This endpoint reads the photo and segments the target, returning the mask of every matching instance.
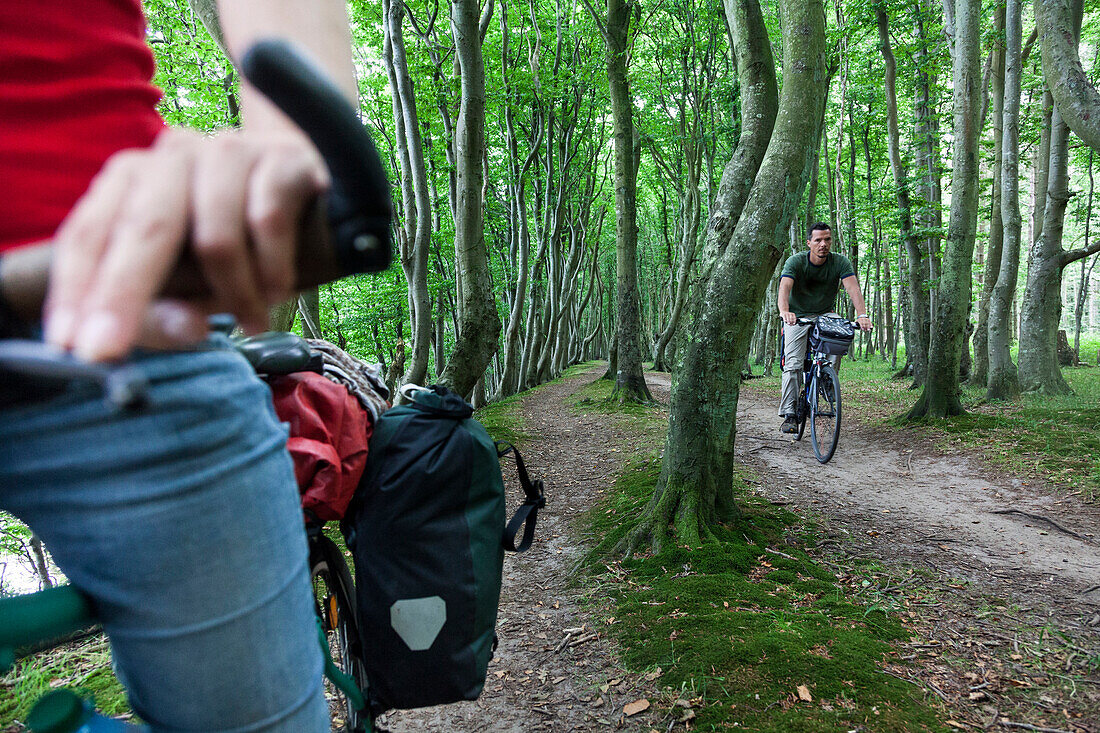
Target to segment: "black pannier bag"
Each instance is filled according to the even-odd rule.
[[[848,352],[854,338],[854,329],[850,322],[844,319],[827,316],[820,316],[816,321],[812,329],[809,340],[810,350],[817,351],[830,355],[843,355]]]
[[[545,505],[542,481],[530,481],[518,452],[515,459],[526,500],[507,527],[500,457],[512,449],[500,450],[472,415],[473,407],[444,387],[406,387],[401,391],[410,402],[388,409],[375,426],[363,479],[341,526],[354,559],[358,621],[368,687],[366,694],[373,713],[477,699],[483,688],[488,664],[496,645],[495,625],[501,584],[504,549],[523,551],[532,541],[538,509]],[[518,548],[514,542],[521,527],[525,530]]]

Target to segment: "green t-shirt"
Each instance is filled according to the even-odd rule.
[[[833,310],[841,279],[855,274],[852,265],[846,256],[831,252],[822,265],[813,265],[809,260],[809,251],[790,256],[784,264],[781,277],[790,277],[793,281],[789,302],[790,309],[796,316],[801,317],[823,314]]]

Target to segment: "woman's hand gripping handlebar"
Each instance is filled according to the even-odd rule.
[[[305,289],[352,273],[381,271],[389,265],[392,256],[391,233],[392,210],[389,184],[375,147],[354,110],[335,87],[307,61],[282,41],[261,41],[242,57],[241,70],[251,83],[272,100],[309,136],[328,168],[332,184],[301,219],[294,257],[297,290]],[[53,251],[49,244],[18,249],[0,258],[0,294],[9,311],[27,323],[37,322],[41,317]],[[0,369],[31,374],[47,371],[57,379],[70,374],[107,385],[105,368],[84,364],[60,351],[34,343],[18,343],[0,341]],[[211,298],[210,284],[190,246],[186,246],[160,291],[160,297],[200,302]],[[113,389],[120,395],[131,390]]]

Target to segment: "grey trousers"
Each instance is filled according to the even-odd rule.
[[[812,326],[799,324],[791,325],[783,323],[784,347],[784,361],[781,398],[778,414],[781,418],[795,412],[795,403],[801,383],[801,373],[806,354],[808,339]],[[828,357],[832,366],[839,371],[841,356],[836,355]],[[822,315],[840,317],[835,312]],[[817,316],[804,316],[809,319]]]

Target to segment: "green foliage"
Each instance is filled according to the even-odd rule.
[[[670,546],[657,555],[609,565],[594,562],[590,567],[600,583],[599,610],[623,649],[623,660],[631,669],[659,671],[659,683],[696,700],[697,724],[701,730],[728,729],[735,723],[750,731],[830,731],[868,726],[875,730],[943,731],[935,710],[921,700],[917,689],[881,671],[887,665],[901,665],[890,643],[909,636],[901,622],[880,608],[869,607],[845,595],[829,571],[813,561],[804,551],[786,546],[782,537],[798,518],[751,494],[739,497],[744,512],[740,521],[717,528],[718,541],[698,549]],[[656,483],[661,463],[656,456],[630,463],[616,481],[615,488],[589,516],[593,535],[611,540],[632,530]],[[806,685],[813,702],[799,701],[797,686]]]
[[[169,124],[184,126],[203,131],[210,131],[240,124],[230,109],[237,104],[238,84],[234,71],[217,45],[192,11],[186,0],[143,0],[149,27],[147,37],[156,55],[156,73],[153,82],[165,93],[158,110]]]

